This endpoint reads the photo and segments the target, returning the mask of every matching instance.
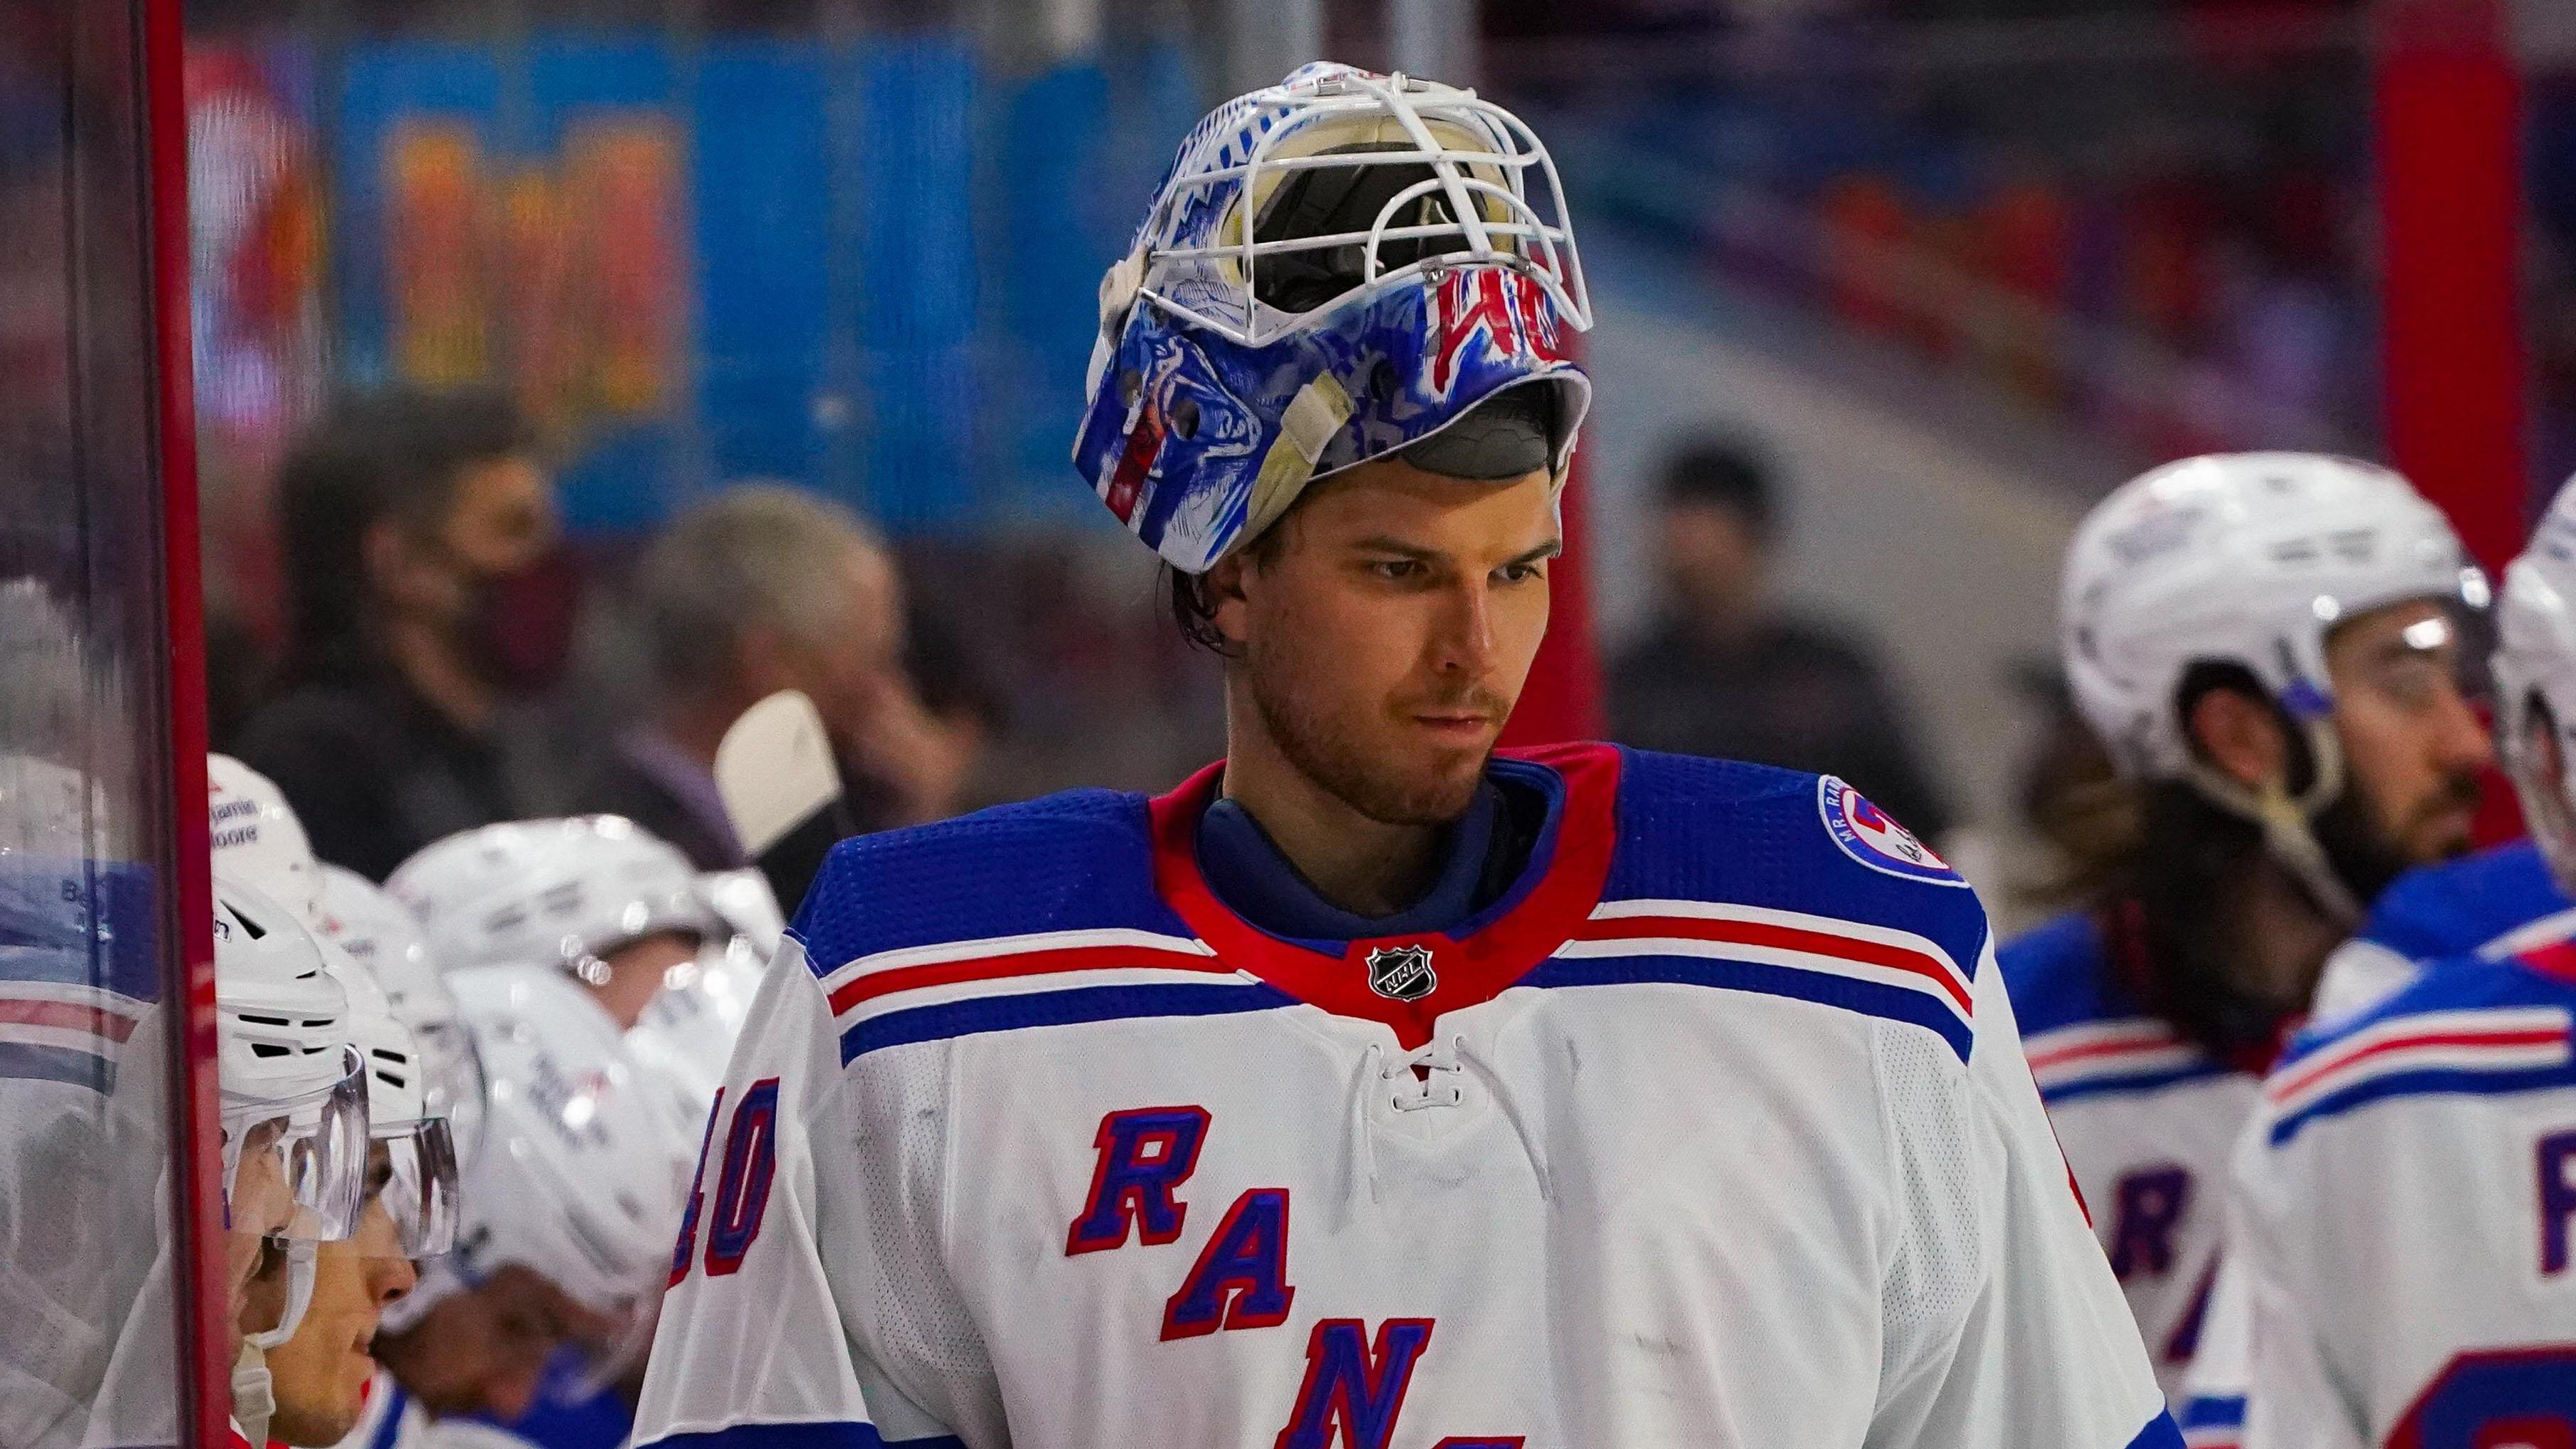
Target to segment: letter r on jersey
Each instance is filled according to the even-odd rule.
[[[2538,1188],[2542,1238],[2541,1255],[2543,1276],[2557,1276],[2567,1271],[2570,1260],[2570,1219],[2576,1216],[2576,1181],[2571,1181],[2571,1167],[2576,1167],[2576,1131],[2563,1131],[2543,1137],[2537,1145]]]
[[[1194,1171],[1211,1117],[1198,1106],[1172,1106],[1112,1112],[1103,1117],[1095,1136],[1097,1165],[1085,1204],[1068,1229],[1067,1256],[1124,1247],[1132,1224],[1144,1245],[1170,1243],[1181,1234],[1187,1208],[1173,1193]]]
[[[2192,1197],[2192,1179],[2188,1171],[2178,1166],[2164,1166],[2126,1174],[2117,1181],[2111,1264],[2116,1276],[2124,1282],[2140,1270],[2160,1278],[2171,1271],[2174,1261],[2174,1236]]]
[[[1432,1335],[1434,1319],[1386,1319],[1378,1329],[1373,1347],[1367,1343],[1362,1319],[1328,1319],[1317,1322],[1310,1335],[1305,1376],[1289,1424],[1278,1436],[1273,1449],[1332,1449],[1337,1424],[1346,1449],[1385,1449],[1391,1440],[1414,1370]]]

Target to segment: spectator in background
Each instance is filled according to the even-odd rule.
[[[258,709],[241,729],[234,752],[278,783],[307,829],[317,856],[379,880],[421,846],[454,832],[518,815],[501,729],[503,707],[552,683],[563,667],[577,594],[559,538],[554,488],[526,424],[506,398],[483,391],[428,392],[400,389],[342,404],[293,449],[278,484],[291,630],[284,694]]]
[[[952,812],[982,734],[943,719],[926,707],[902,661],[906,632],[901,580],[883,542],[855,515],[837,504],[784,485],[753,484],[731,487],[676,518],[636,566],[634,592],[653,691],[644,719],[616,736],[585,776],[577,808],[626,815],[684,851],[701,870],[726,869],[746,863],[713,781],[712,765],[723,734],[753,703],[784,688],[811,696],[824,720],[862,827],[874,829],[938,818]]]
[[[1664,596],[1647,636],[1615,660],[1610,678],[1610,709],[1615,737],[1638,747],[1741,760],[1842,776],[1919,834],[1936,839],[1952,824],[1947,801],[1925,770],[1880,668],[1867,650],[1840,629],[1784,613],[1769,594],[1769,571],[1777,529],[1772,464],[1758,449],[1737,440],[1707,440],[1686,447],[1665,464],[1655,525]]]

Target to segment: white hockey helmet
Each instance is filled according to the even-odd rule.
[[[350,1036],[346,992],[326,973],[321,945],[287,908],[240,882],[218,874],[214,923],[219,1084],[227,1193],[237,1229],[293,1239],[336,1240],[353,1233],[365,1194],[369,1124],[366,1081]],[[252,1153],[275,1153],[276,1180],[287,1189],[287,1204],[235,1203],[234,1189],[246,1181],[243,1166]]]
[[[603,1382],[644,1346],[679,1224],[695,1142],[685,1136],[660,1091],[632,1063],[608,1014],[577,984],[542,966],[468,969],[450,979],[488,1070],[491,1101],[484,1144],[464,1183],[464,1225],[451,1263],[466,1282],[479,1282],[504,1265],[519,1263],[543,1275],[585,1308],[620,1325],[614,1343],[597,1344],[588,1383]]]
[[[624,817],[604,814],[495,824],[453,835],[424,848],[393,873],[386,888],[421,920],[442,969],[451,972],[477,966],[548,964],[596,982],[600,960],[623,945],[668,930],[708,939],[721,929],[697,891],[694,871],[682,853]]]
[[[2334,704],[2326,662],[2326,640],[2338,623],[2366,611],[2411,599],[2441,599],[2483,608],[2488,590],[2443,515],[2398,473],[2366,462],[2312,453],[2245,453],[2192,458],[2154,469],[2116,490],[2085,518],[2070,546],[2061,595],[2061,646],[2075,700],[2125,776],[2187,780],[2217,803],[2263,823],[2276,853],[2303,875],[2328,909],[2358,910],[2328,867],[2305,824],[2343,791],[2342,756],[2329,723]],[[2264,801],[2198,760],[2189,742],[2179,695],[2188,670],[2204,662],[2241,665],[2302,729],[2316,760],[2315,780],[2294,800]]]
[[[319,932],[367,970],[386,999],[391,1015],[411,1031],[422,1057],[424,1102],[420,1115],[445,1118],[460,1162],[470,1160],[478,1144],[485,1105],[485,1087],[479,1059],[421,925],[399,901],[358,873],[327,863],[323,864],[323,916]]]
[[[212,752],[207,758],[210,827],[216,868],[294,910],[308,926],[319,920],[322,884],[319,865],[306,833],[280,789],[270,779],[232,756]]]
[[[2498,645],[2492,664],[2497,699],[2499,752],[2520,799],[2528,825],[2563,888],[2576,889],[2576,799],[2576,709],[2576,478],[2559,491],[2523,552],[2506,569],[2497,612]],[[2560,768],[2553,776],[2530,741],[2545,719],[2558,741]]]
[[[756,868],[704,873],[698,877],[699,892],[713,915],[736,941],[742,942],[764,962],[778,949],[787,924],[779,903],[765,876]]]
[[[703,1123],[730,1062],[731,1053],[768,963],[784,934],[784,922],[766,880],[756,870],[709,873],[699,878],[700,892],[725,930],[703,943],[695,961],[670,972],[663,987],[627,1032],[627,1045],[636,1062],[669,1090],[683,1123]]]

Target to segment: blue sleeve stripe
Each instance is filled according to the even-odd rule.
[[[898,1440],[883,1439],[872,1424],[843,1421],[815,1421],[811,1422],[741,1424],[710,1431],[677,1434],[640,1444],[635,1449],[963,1449],[962,1441],[953,1436]]]
[[[1973,1029],[1943,1002],[1924,992],[1833,974],[1770,964],[1695,957],[1642,955],[1614,957],[1550,958],[1519,984],[1547,988],[1653,983],[1695,985],[1787,997],[1923,1027],[1941,1036],[1964,1062],[1973,1044]]]
[[[2220,1427],[2240,1427],[2245,1423],[2247,1411],[2247,1397],[2241,1396],[2217,1397],[2197,1396],[2188,1401],[2180,1421],[2180,1427],[2187,1432]]]
[[[2073,1081],[2041,1089],[2042,1100],[2049,1108],[2094,1096],[2144,1093],[2202,1079],[2235,1075],[2234,1069],[2221,1062],[2210,1060],[2184,1066],[2128,1075],[2109,1075]]]
[[[2576,1086],[2576,1062],[2547,1067],[2513,1071],[2483,1071],[2437,1068],[2369,1078],[2277,1120],[2269,1131],[2269,1144],[2275,1148],[2283,1147],[2308,1125],[2391,1097],[2440,1095],[2501,1095]]]
[[[0,1078],[46,1081],[85,1088],[102,1093],[111,1092],[115,1081],[114,1063],[108,1057],[73,1048],[22,1043],[0,1043]]]
[[[2160,1411],[2129,1443],[2126,1449],[2186,1449],[2186,1442],[2169,1414]]]
[[[1089,987],[1062,991],[974,998],[895,1011],[862,1020],[841,1034],[840,1055],[844,1065],[871,1051],[925,1041],[1028,1028],[1123,1019],[1217,1015],[1266,1010],[1295,1005],[1296,999],[1269,985],[1227,983]]]

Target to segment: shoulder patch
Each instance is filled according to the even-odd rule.
[[[1834,775],[1817,778],[1818,807],[1823,824],[1843,853],[1863,865],[1879,872],[1931,884],[1965,888],[1967,884],[1947,863],[1905,827],[1878,809],[1852,786]]]

